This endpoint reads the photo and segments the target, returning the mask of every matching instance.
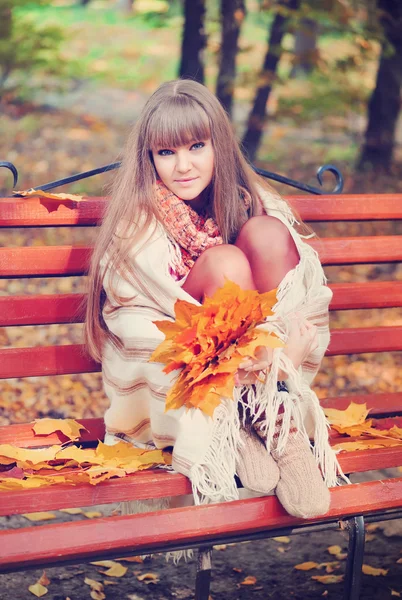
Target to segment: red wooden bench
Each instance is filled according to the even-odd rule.
[[[171,509],[154,513],[102,518],[95,521],[61,523],[40,526],[40,537],[37,527],[0,531],[0,573],[43,566],[195,547],[200,549],[195,598],[206,600],[209,594],[210,550],[213,544],[335,527],[342,521],[350,530],[349,558],[346,567],[345,598],[358,599],[364,540],[364,519],[394,518],[400,515],[402,504],[402,477],[343,486],[331,490],[332,499],[330,512],[322,517],[305,521],[288,516],[275,497],[247,499],[225,504]],[[112,479],[95,486],[83,483],[18,491],[0,492],[0,516],[132,500],[184,495],[191,492],[189,481],[182,475],[150,471],[133,474],[123,479]],[[96,226],[101,218],[106,198],[90,198],[80,203],[70,201],[56,202],[37,198],[0,198],[0,228],[33,227]],[[292,196],[291,200],[306,221],[369,221],[402,219],[402,195],[344,195],[340,196]],[[82,275],[86,272],[90,247],[57,246],[53,247],[0,247],[0,278],[19,278]],[[0,349],[0,379],[95,372],[101,367],[86,356],[81,345]],[[59,294],[55,295],[0,296],[0,327],[82,322],[82,294]],[[318,249],[324,265],[352,265],[370,263],[393,263],[402,261],[402,236],[382,236],[326,238],[310,242]],[[360,283],[338,283],[331,286],[334,292],[331,310],[402,307],[402,281],[371,281]],[[402,350],[402,326],[381,327],[333,329],[328,356]],[[340,462],[346,474],[402,466],[402,446],[340,454]],[[322,400],[323,406],[345,408],[351,401],[366,402],[376,419],[402,414],[402,391],[395,393],[364,394]],[[26,448],[39,445],[29,424],[0,427],[0,443],[10,443]],[[100,414],[98,419],[87,419],[82,422],[88,430],[82,438],[87,445],[94,445],[105,434]],[[40,445],[60,443],[59,434],[51,434]]]

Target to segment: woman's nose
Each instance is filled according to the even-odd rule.
[[[176,170],[181,173],[185,173],[189,171],[191,168],[191,159],[186,152],[180,153],[179,151],[176,156]]]

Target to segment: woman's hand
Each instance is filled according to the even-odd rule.
[[[284,352],[292,362],[297,370],[311,352],[317,349],[318,343],[317,328],[308,321],[297,314],[290,322],[289,334]],[[256,350],[256,358],[250,358],[241,363],[235,377],[235,385],[251,385],[256,383],[258,379],[258,372],[267,371],[271,365],[273,352],[271,348],[261,347]],[[280,380],[286,377],[284,373],[280,371],[277,378]]]

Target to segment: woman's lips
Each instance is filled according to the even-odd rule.
[[[189,178],[191,179],[175,180],[175,181],[182,186],[187,187],[191,185],[197,178]]]

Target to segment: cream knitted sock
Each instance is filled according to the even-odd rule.
[[[276,422],[276,432],[274,436],[273,448],[271,454],[277,465],[280,474],[280,478],[276,488],[276,494],[279,500],[288,513],[299,518],[311,518],[322,515],[328,512],[330,504],[330,493],[323,479],[308,442],[298,431],[295,427],[291,428],[285,449],[280,455],[275,448],[283,418],[279,415]],[[258,423],[254,427],[259,436],[264,439],[263,435],[259,430]]]
[[[279,479],[279,470],[277,464],[269,453],[264,445],[257,436],[251,429],[241,428],[240,433],[240,437],[243,444],[239,447],[236,468],[237,473],[244,487],[253,491],[267,494],[275,488]]]

